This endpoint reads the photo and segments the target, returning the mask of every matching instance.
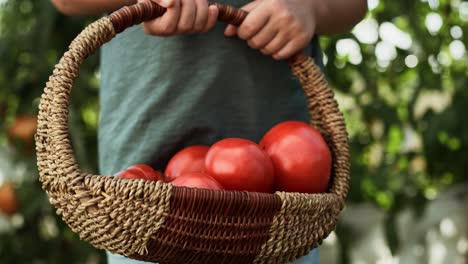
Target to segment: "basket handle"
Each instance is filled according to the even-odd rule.
[[[127,28],[158,17],[163,15],[165,13],[166,9],[162,7],[153,1],[145,1],[134,5],[126,6],[112,13],[110,17],[115,29],[116,33],[119,33],[123,31]],[[216,5],[219,10],[218,20],[224,22],[237,26],[240,25],[249,12],[231,6],[209,1],[209,5]]]
[[[127,28],[158,17],[163,15],[165,13],[166,9],[162,7],[153,1],[149,0],[140,3],[124,7],[110,14],[109,17],[114,27],[115,32],[119,33],[123,31]],[[247,11],[228,5],[223,4],[211,1],[207,4],[217,6],[219,11],[218,20],[238,27],[244,20],[248,14]],[[304,60],[308,57],[301,51],[287,60],[291,65]]]

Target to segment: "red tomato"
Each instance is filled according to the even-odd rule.
[[[279,124],[270,129],[264,136],[259,145],[265,149],[272,161],[275,172],[275,188],[280,191],[309,193],[315,193],[324,192],[327,190],[331,172],[332,160],[331,153],[328,146],[319,132],[310,125],[303,122],[295,121],[287,121]]]
[[[205,161],[205,168],[207,173],[211,175],[228,190],[234,190],[260,192],[272,192],[274,174],[271,161],[263,150],[255,143],[249,140],[237,138],[228,138],[216,142],[210,149],[207,154]]]
[[[194,172],[204,172],[204,162],[206,154],[210,148],[208,146],[200,145],[195,145],[183,149],[175,154],[170,160],[165,170],[165,175],[168,181],[172,181],[176,178],[183,174]]]
[[[12,184],[10,183],[5,183],[1,185],[0,186],[0,215],[2,213],[10,216],[16,213],[18,210],[19,205],[18,200],[17,194]]]
[[[193,173],[189,173],[181,175],[175,179],[171,182],[174,186],[182,186],[194,188],[199,188],[216,190],[220,190],[224,189],[221,184],[212,177],[209,175],[204,173],[192,172]]]
[[[125,170],[116,174],[116,176],[129,179],[141,179],[153,181],[164,181],[163,177],[161,172],[155,170],[151,167],[147,165],[143,164],[137,164],[132,166],[131,166]]]

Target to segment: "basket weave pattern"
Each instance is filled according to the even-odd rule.
[[[305,194],[278,192],[273,194],[232,191],[217,191],[175,187],[170,184],[92,175],[81,171],[75,160],[68,133],[68,109],[73,81],[78,77],[80,64],[101,46],[127,27],[148,19],[164,11],[150,1],[117,12],[92,23],[73,41],[57,65],[48,81],[40,102],[36,140],[37,162],[43,189],[49,194],[51,204],[57,208],[57,212],[74,232],[97,248],[141,260],[171,263],[286,263],[306,254],[321,243],[324,238],[334,229],[348,191],[349,169],[348,139],[343,119],[333,95],[318,67],[307,56],[297,56],[290,62],[291,70],[301,83],[306,95],[311,116],[311,124],[317,126],[326,139],[333,153],[333,177],[329,192],[322,194]],[[219,5],[223,21],[240,23],[245,15],[233,8]]]

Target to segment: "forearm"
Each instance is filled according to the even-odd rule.
[[[316,33],[323,35],[330,35],[348,31],[358,23],[365,15],[367,11],[367,0],[310,0],[316,2],[314,13],[315,12],[317,24],[316,25]]]
[[[84,15],[96,15],[101,14],[104,12],[112,11],[124,6],[136,3],[138,0],[51,0],[52,4],[56,7],[58,11],[64,14],[73,16]]]

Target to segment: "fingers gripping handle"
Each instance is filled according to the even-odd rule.
[[[152,1],[148,0],[134,5],[124,7],[114,12],[109,16],[114,26],[116,33],[119,33],[123,31],[127,28],[158,17],[163,15],[166,9]],[[216,5],[219,10],[218,20],[224,22],[237,26],[240,25],[247,15],[246,11],[231,6],[213,2],[209,2],[209,5]]]
[[[166,9],[162,7],[153,1],[149,0],[129,6],[124,7],[116,11],[109,15],[111,21],[114,27],[115,32],[119,33],[123,31],[127,28],[158,17],[163,15]],[[232,6],[209,1],[209,5],[215,5],[219,8],[218,20],[235,26],[239,26],[247,16],[248,12],[244,10],[236,8]],[[293,66],[298,65],[305,61],[308,57],[301,51],[300,51],[288,59],[288,64]]]

